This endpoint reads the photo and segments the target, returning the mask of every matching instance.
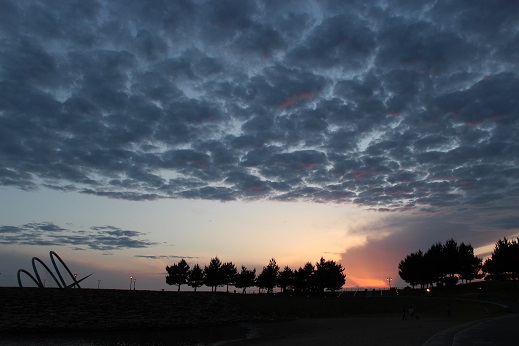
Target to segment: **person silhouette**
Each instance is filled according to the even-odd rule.
[[[414,319],[414,308],[410,307],[409,310],[409,315],[410,319]]]

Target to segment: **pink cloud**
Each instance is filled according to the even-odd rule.
[[[307,99],[311,99],[315,97],[317,93],[311,92],[304,92],[300,94],[292,96],[285,100],[278,108],[280,109],[284,109],[303,100]]]

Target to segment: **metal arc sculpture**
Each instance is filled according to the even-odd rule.
[[[52,264],[59,279],[59,281],[51,270],[43,261],[36,257],[32,257],[32,266],[34,271],[35,277],[31,273],[24,269],[18,269],[17,276],[19,287],[23,287],[21,280],[21,274],[23,273],[27,275],[39,288],[44,288],[45,286],[41,279],[38,271],[36,266],[36,262],[40,263],[50,275],[59,288],[73,288],[71,287],[81,288],[79,283],[94,274],[92,273],[81,279],[77,280],[65,263],[59,256],[58,254],[53,251],[50,251],[50,256]],[[56,263],[55,258],[58,259],[61,264],[65,269],[71,278],[73,282],[67,285],[63,277],[60,272]]]

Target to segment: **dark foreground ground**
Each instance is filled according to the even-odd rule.
[[[227,343],[249,345],[267,345],[314,344],[339,345],[347,339],[349,344],[421,345],[439,331],[467,322],[506,314],[509,310],[500,305],[484,302],[480,300],[515,300],[516,291],[510,296],[473,289],[449,292],[434,296],[411,294],[402,292],[398,295],[361,297],[348,295],[321,297],[266,295],[245,295],[229,293],[138,291],[75,289],[0,288],[0,335],[31,334],[42,332],[77,333],[94,332],[101,335],[115,331],[146,335],[150,333],[167,335],[173,330],[176,336],[189,331],[210,333],[208,340],[227,340]],[[418,318],[402,321],[402,311],[413,307]],[[218,344],[213,342],[199,344]]]
[[[140,291],[77,289],[0,288],[0,330],[30,331],[37,330],[97,330],[165,328],[176,327],[176,328],[228,324],[252,318],[239,310],[239,306],[232,301],[233,296],[226,294],[213,294],[184,292]]]

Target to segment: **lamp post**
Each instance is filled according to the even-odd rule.
[[[134,278],[133,281],[134,286],[134,290],[135,290],[136,278]]]
[[[133,276],[130,276],[130,290],[131,290],[133,278]]]
[[[100,288],[100,284],[101,280],[99,278],[98,280],[98,290]]]
[[[385,280],[387,280],[389,285],[389,289],[391,290],[391,281],[394,280],[390,277],[386,277],[388,278]]]

